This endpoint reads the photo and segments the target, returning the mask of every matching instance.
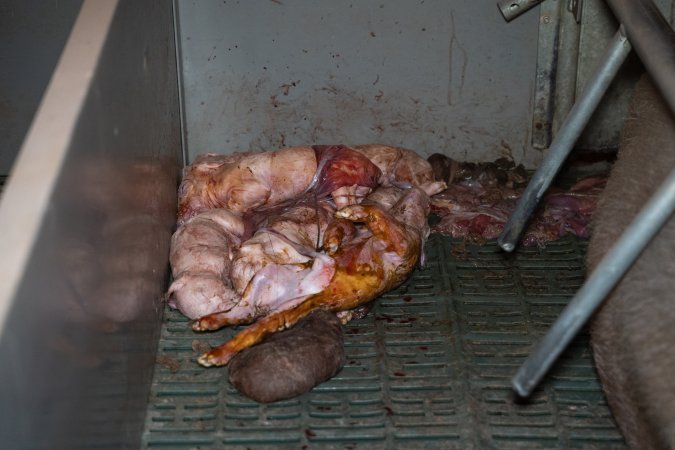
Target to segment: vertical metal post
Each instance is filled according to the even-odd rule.
[[[621,26],[612,40],[606,53],[582,94],[571,110],[554,139],[548,152],[540,166],[536,171],[498,239],[498,243],[502,249],[508,252],[513,251],[531,215],[571,150],[624,61],[632,49]]]
[[[173,27],[174,34],[175,58],[176,68],[178,87],[180,128],[182,155],[182,167],[186,166],[190,163],[187,148],[186,129],[185,106],[183,79],[183,58],[182,47],[180,39],[180,27],[179,4],[178,0],[173,0],[172,5]]]

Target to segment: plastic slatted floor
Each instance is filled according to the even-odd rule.
[[[625,449],[625,445],[613,422],[592,364],[587,335],[579,335],[530,401],[517,401],[508,382],[537,339],[542,335],[584,280],[583,258],[586,242],[571,238],[549,244],[545,249],[527,248],[510,255],[499,252],[494,242],[480,247],[433,234],[427,245],[428,264],[424,270],[417,270],[406,284],[379,299],[373,311],[365,318],[346,325],[345,342],[348,357],[346,366],[336,377],[299,398],[267,405],[258,404],[240,395],[228,383],[226,369],[203,369],[195,363],[194,341],[205,341],[214,346],[233,334],[233,329],[206,335],[191,332],[187,320],[174,311],[166,311],[143,440],[144,448],[230,448],[357,449],[404,448],[408,449],[561,448]]]

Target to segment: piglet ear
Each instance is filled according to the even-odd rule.
[[[241,213],[255,209],[266,204],[271,194],[271,190],[259,183],[255,182],[248,182],[240,187],[234,188],[230,190],[226,207],[232,211]]]
[[[420,250],[419,265],[420,268],[423,269],[426,267],[427,258],[426,253],[424,247],[424,245],[422,245]]]
[[[182,278],[178,278],[177,280],[173,281],[173,282],[170,286],[167,292],[167,297],[172,296],[175,292],[179,290],[186,285]]]
[[[423,183],[420,187],[428,196],[432,196],[441,192],[447,188],[446,182],[441,181],[429,182]]]
[[[182,289],[185,285],[185,283],[181,277],[172,283],[169,288],[165,295],[165,300],[172,309],[177,309],[177,300],[174,294]]]

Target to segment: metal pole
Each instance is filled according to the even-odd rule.
[[[497,5],[503,16],[506,21],[509,22],[514,19],[521,15],[530,9],[542,2],[544,0],[500,0]]]
[[[675,32],[651,0],[606,0],[616,17],[626,30],[626,34],[633,47],[671,110],[675,115]]]
[[[502,233],[498,239],[498,243],[502,249],[508,252],[513,251],[521,234],[534,210],[586,125],[631,49],[631,45],[628,41],[622,27],[620,27],[610,44],[598,67],[578,100],[572,108],[554,139],[545,158],[535,173],[506,224]]]
[[[588,279],[563,311],[557,320],[519,369],[512,380],[512,386],[519,395],[525,397],[529,396],[533,390],[580,329],[587,321],[620,279],[624,275],[646,246],[675,211],[675,168],[627,228],[613,247],[609,250]]]

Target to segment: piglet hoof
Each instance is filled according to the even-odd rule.
[[[210,354],[209,356],[209,352],[204,354],[200,355],[197,360],[198,363],[202,366],[206,367],[210,367],[216,365],[212,362],[212,358]]]
[[[346,219],[352,221],[365,221],[368,217],[368,213],[366,209],[361,206],[355,206],[348,206],[340,210],[335,214],[337,217]]]
[[[436,181],[434,182],[429,182],[425,183],[420,186],[423,191],[429,196],[432,196],[445,190],[447,187],[446,183],[442,181]]]
[[[202,317],[196,320],[192,324],[192,329],[197,332],[204,331],[214,331],[219,329],[223,327],[224,325],[218,313]]]
[[[191,326],[192,330],[197,332],[204,331],[208,331],[208,328],[205,326],[206,324],[203,318],[202,319],[198,319],[193,322]]]
[[[339,243],[337,238],[333,238],[335,239],[329,239],[325,241],[324,242],[324,246],[323,244],[324,249],[329,256],[331,256],[335,254],[339,247]]]
[[[201,365],[205,367],[222,366],[226,365],[234,355],[233,353],[229,352],[222,352],[217,350],[208,352],[203,354],[198,357],[197,362]]]

